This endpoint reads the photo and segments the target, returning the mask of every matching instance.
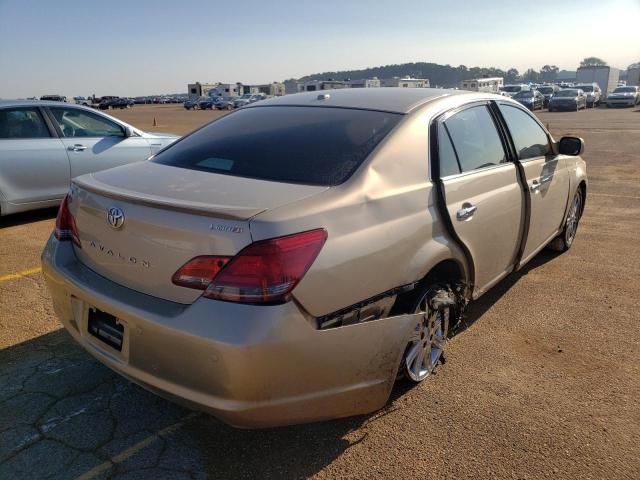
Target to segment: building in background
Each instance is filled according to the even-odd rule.
[[[615,89],[618,85],[620,71],[615,68],[607,66],[588,66],[586,67],[578,67],[576,74],[576,82],[580,84],[588,84],[594,82],[599,85],[604,95],[606,95]]]
[[[313,80],[302,82],[299,86],[299,91],[303,92],[324,90],[339,89],[348,88],[349,86],[347,82],[334,80],[328,79],[330,80]]]
[[[262,93],[266,95],[275,96],[281,96],[285,95],[285,84],[281,82],[273,82],[269,84],[256,85],[257,91],[256,93]]]
[[[207,96],[209,95],[209,91],[216,88],[218,84],[213,84],[196,82],[192,84],[188,84],[187,91],[189,97],[196,97]]]
[[[283,82],[285,91],[285,95],[294,94],[294,93],[298,93],[301,91],[300,88],[301,83],[296,80],[291,79]]]
[[[627,70],[626,81],[626,85],[631,86],[640,86],[640,66],[636,67],[630,68]]]
[[[350,88],[377,88],[381,87],[381,81],[376,77],[369,79],[362,79],[348,80],[348,84]]]
[[[407,76],[402,78],[398,77],[395,77],[387,79],[380,79],[381,87],[390,87],[413,88],[426,88],[430,87],[430,83],[429,79],[418,79]]]
[[[479,78],[475,79],[463,80],[461,88],[464,90],[468,90],[477,92],[500,93],[500,88],[504,85],[504,81],[503,77],[489,77],[487,78]]]

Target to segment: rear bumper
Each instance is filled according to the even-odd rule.
[[[190,305],[179,304],[142,294],[117,284],[95,273],[79,262],[68,242],[61,243],[51,236],[42,255],[43,270],[59,320],[76,341],[103,364],[153,392],[191,407],[203,410],[234,426],[252,428],[307,422],[371,412],[382,407],[388,399],[407,340],[419,316],[406,315],[328,330],[317,330],[293,302],[274,306],[254,306],[200,299]],[[87,316],[91,306],[116,316],[125,326],[122,352],[118,352],[88,333]]]

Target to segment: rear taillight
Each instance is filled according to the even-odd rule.
[[[319,253],[327,237],[327,233],[324,228],[256,242],[246,247],[234,257],[196,257],[180,269],[173,277],[173,283],[192,288],[201,288],[208,282],[203,296],[213,299],[246,303],[277,303],[289,300],[290,293],[305,274]],[[176,281],[180,276],[189,277],[188,271],[199,272],[183,283]],[[212,265],[224,258],[224,263],[215,274]]]
[[[214,278],[229,261],[232,257],[224,256],[199,256],[191,260],[181,267],[172,277],[172,282],[177,285],[190,288],[205,290]]]
[[[71,240],[77,246],[81,248],[78,232],[74,218],[69,209],[69,197],[67,193],[64,198],[60,206],[56,219],[54,235],[60,241],[67,241]]]

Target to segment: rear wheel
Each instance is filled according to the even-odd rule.
[[[413,313],[421,314],[421,319],[415,326],[405,350],[401,366],[401,370],[404,377],[413,383],[420,383],[433,373],[439,363],[444,363],[444,351],[449,333],[449,321],[453,318],[452,306],[446,306],[436,309],[432,308],[432,299],[440,294],[448,295],[448,292],[432,287],[423,290],[417,297],[417,301],[414,306]]]

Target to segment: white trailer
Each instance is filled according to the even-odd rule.
[[[619,78],[619,70],[615,68],[607,66],[590,66],[586,67],[578,67],[576,74],[576,84],[586,84],[595,82],[600,86],[602,93],[606,96],[618,86]]]

